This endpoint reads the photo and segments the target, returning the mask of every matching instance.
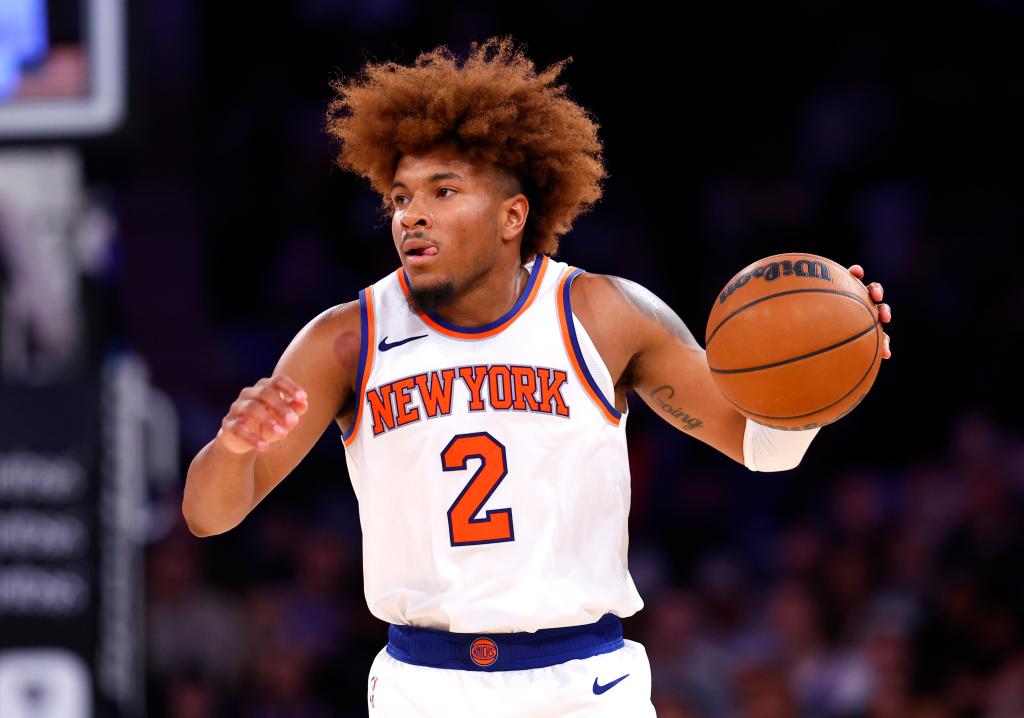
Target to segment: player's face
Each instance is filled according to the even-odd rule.
[[[393,212],[392,235],[402,263],[415,293],[437,291],[451,299],[489,271],[497,259],[497,251],[501,245],[501,203],[505,193],[501,176],[491,168],[470,163],[449,152],[440,151],[427,154],[402,156],[397,166],[390,197]]]

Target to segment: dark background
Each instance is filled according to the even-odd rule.
[[[726,3],[668,8],[636,3],[613,12],[580,2],[493,5],[312,0],[256,6],[183,0],[131,6],[129,117],[114,136],[81,142],[90,186],[116,216],[120,227],[116,265],[96,287],[96,355],[125,344],[143,353],[157,385],[174,397],[183,423],[182,474],[242,388],[269,374],[287,343],[309,319],[396,268],[398,260],[368,185],[332,166],[333,148],[321,128],[332,76],[354,74],[367,59],[410,62],[441,42],[463,55],[470,40],[511,33],[540,67],[573,56],[561,79],[600,122],[609,174],[603,199],[563,240],[559,257],[586,269],[638,280],[668,302],[700,339],[713,301],[730,276],[761,256],[803,250],[867,268],[865,282],[880,281],[893,311],[891,351],[870,394],[852,414],[821,431],[796,471],[754,474],[639,408],[629,418],[634,499],[631,517],[631,567],[647,608],[626,622],[628,636],[648,646],[660,716],[1018,716],[1024,712],[1024,585],[1021,578],[1024,463],[1017,376],[1024,295],[1013,253],[1024,234],[1021,126],[1024,5],[1008,1],[881,6],[837,2]],[[386,641],[385,626],[368,614],[362,597],[358,519],[337,429],[333,425],[303,463],[240,527],[218,538],[195,539],[179,523],[148,551],[150,715],[171,717],[364,715],[368,665]]]

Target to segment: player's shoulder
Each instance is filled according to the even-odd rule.
[[[303,351],[306,357],[316,363],[316,357],[321,357],[324,361],[324,365],[335,365],[339,361],[344,366],[355,367],[358,362],[361,338],[360,313],[360,301],[356,299],[351,301],[340,303],[325,309],[309,320],[296,337],[296,342]]]
[[[324,310],[312,319],[310,322],[320,327],[341,327],[354,325],[358,331],[360,318],[360,302],[357,298],[352,300],[334,305]]]
[[[570,287],[569,297],[572,313],[594,343],[599,353],[609,368],[623,367],[643,343],[643,328],[646,323],[631,295],[637,292],[631,285],[636,284],[617,276],[583,271],[575,276]]]
[[[571,289],[571,299],[573,312],[589,331],[606,335],[612,341],[623,344],[632,349],[639,350],[673,336],[695,344],[693,336],[680,317],[655,293],[640,283],[613,275],[582,273],[575,279]]]
[[[354,331],[358,340],[360,329],[360,302],[357,298],[353,300],[337,304],[325,309],[309,320],[302,331],[316,337],[333,335],[339,332],[349,332]]]
[[[645,305],[657,299],[650,291],[636,282],[614,275],[594,273],[583,271],[574,279],[570,288],[570,299],[574,312],[581,320],[590,317],[614,324],[626,323],[645,314]]]

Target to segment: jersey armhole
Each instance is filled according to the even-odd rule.
[[[556,301],[562,337],[568,357],[581,384],[585,391],[608,422],[617,426],[621,423],[622,413],[618,411],[613,403],[609,401],[595,379],[586,362],[575,327],[571,306],[570,293],[572,281],[584,271],[570,266],[559,283]]]
[[[357,434],[362,415],[363,398],[368,380],[372,369],[375,350],[375,328],[373,294],[372,286],[359,292],[360,314],[360,346],[359,361],[356,378],[356,384],[357,390],[355,398],[356,404],[352,425],[342,435],[343,442],[346,447],[351,445]]]

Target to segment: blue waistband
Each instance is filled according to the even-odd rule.
[[[415,665],[439,668],[478,671],[507,671],[546,667],[573,659],[584,658],[616,650],[624,646],[621,620],[610,612],[594,623],[585,625],[544,629],[532,632],[466,634],[402,625],[390,625],[387,653],[398,660]]]

